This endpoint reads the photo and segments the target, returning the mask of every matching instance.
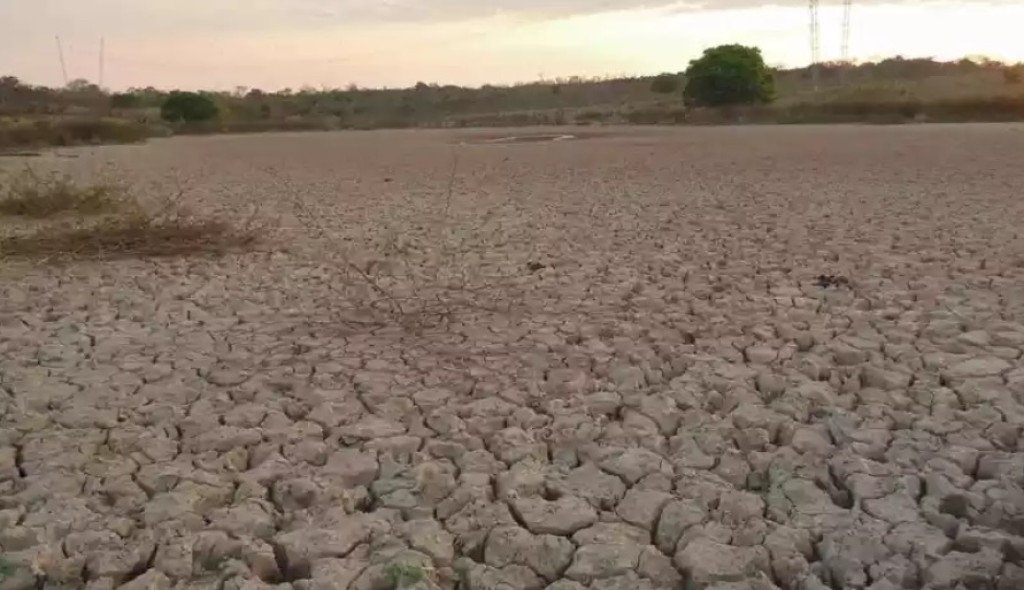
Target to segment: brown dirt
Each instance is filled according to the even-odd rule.
[[[106,148],[74,160],[38,159],[80,176],[111,166],[132,186],[184,181],[197,214],[248,216],[253,209],[278,227],[265,250],[222,257],[94,261],[61,267],[0,266],[0,543],[8,587],[259,588],[280,583],[292,588],[629,589],[756,589],[1024,587],[1024,438],[1024,198],[1024,135],[1017,126],[992,126],[611,129],[587,140],[510,146],[458,145],[481,132],[420,131],[192,138]]]

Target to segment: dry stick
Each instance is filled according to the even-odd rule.
[[[405,315],[405,311],[398,299],[385,289],[371,276],[357,265],[347,259],[345,263],[350,269],[356,271],[371,287],[374,290],[391,304],[393,308],[400,316]]]
[[[353,272],[382,299],[370,302],[370,307],[374,308],[382,301],[387,303],[393,316],[402,321],[410,317],[413,312],[401,303],[414,298],[398,298],[367,271],[345,257],[342,262],[346,268]],[[462,307],[495,313],[511,311],[511,301],[504,310],[486,305],[464,298],[445,299],[442,293],[434,293],[433,297],[434,301],[422,301],[416,313],[426,315],[435,315],[440,319],[450,319],[456,307]],[[453,147],[453,159],[445,193],[443,215],[446,226],[450,214],[459,162],[458,151]],[[296,194],[291,194],[292,205],[311,223],[319,236],[332,240],[331,235],[320,223],[318,218]],[[465,276],[463,276],[463,285],[457,290],[469,295],[493,288],[490,284],[469,288],[465,286]],[[442,237],[443,249],[442,261],[452,258],[453,254],[448,238]],[[440,284],[440,272],[443,261],[434,272],[435,283]],[[273,169],[269,168],[270,173],[281,178]],[[457,289],[443,287],[446,293]],[[341,252],[344,258],[344,247]]]
[[[448,220],[453,194],[459,160],[457,146],[452,146],[452,164],[447,186],[445,198],[445,202],[442,214],[441,237],[442,235],[442,259],[439,263],[438,267],[434,269],[434,277],[435,283],[440,283],[441,262],[450,258],[450,251],[449,236],[446,230],[448,225]]]
[[[457,150],[457,146],[453,146],[452,151],[452,163],[450,175],[447,188],[445,204],[443,215],[443,219],[447,220],[452,200],[453,192],[459,160],[459,155]]]
[[[356,272],[370,288],[381,296],[391,306],[393,314],[397,314],[400,317],[405,315],[405,310],[399,301],[376,280],[364,270],[347,258],[344,261],[345,266],[349,269]],[[330,235],[318,221],[318,217],[312,213],[298,197],[293,195],[292,204],[304,214],[315,226],[316,231],[321,237]],[[369,306],[374,307],[376,302],[371,302]]]

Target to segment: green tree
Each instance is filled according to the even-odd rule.
[[[654,77],[650,87],[652,92],[660,94],[672,94],[678,92],[681,85],[681,81],[679,75],[668,73],[663,73]]]
[[[683,93],[685,103],[689,106],[726,106],[748,104],[766,103],[774,100],[774,80],[772,72],[764,62],[760,49],[736,44],[729,44],[706,49],[700,58],[691,61],[685,75],[687,82]]]
[[[192,92],[175,91],[170,93],[161,106],[161,117],[167,122],[201,122],[213,120],[219,116],[219,109],[216,103],[206,95]]]

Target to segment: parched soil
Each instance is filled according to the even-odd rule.
[[[1019,126],[837,127],[604,130],[579,141],[493,143],[494,130],[309,134],[158,140],[144,146],[100,148],[74,159],[36,158],[80,175],[113,169],[140,192],[178,183],[195,213],[264,220],[268,231],[258,250],[219,257],[97,260],[55,265],[0,261],[0,543],[5,590],[48,588],[378,590],[393,588],[483,590],[1024,589],[1024,128]]]

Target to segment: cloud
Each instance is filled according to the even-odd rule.
[[[700,10],[718,10],[772,6],[806,6],[806,0],[332,0],[250,0],[246,10],[275,16],[284,19],[310,19],[323,18],[336,23],[367,21],[403,22],[460,20],[501,16],[534,20],[558,18],[628,10],[662,10],[670,13]],[[936,3],[936,0],[855,0],[855,4],[891,4],[918,5]],[[992,4],[1014,4],[1019,0],[958,0],[957,4],[979,3]],[[212,3],[233,5],[233,0],[219,0]],[[841,4],[841,0],[822,0],[826,4]]]
[[[102,34],[136,36],[260,31],[309,30],[378,24],[415,24],[477,19],[500,16],[513,20],[534,21],[628,10],[650,10],[671,13],[687,11],[744,8],[763,6],[803,6],[807,0],[265,0],[88,0],[0,0],[0,21],[5,23],[5,34],[20,38],[78,34],[94,37]],[[960,0],[964,3],[1012,4],[1016,0]],[[887,4],[922,4],[911,0],[888,0]],[[857,4],[880,3],[885,0],[858,0]],[[825,0],[834,4],[840,0]]]

